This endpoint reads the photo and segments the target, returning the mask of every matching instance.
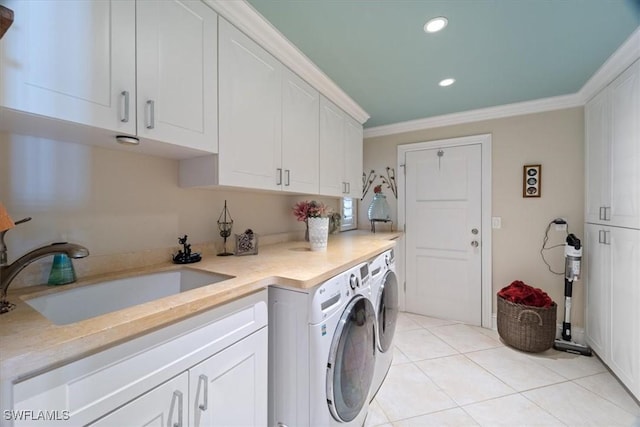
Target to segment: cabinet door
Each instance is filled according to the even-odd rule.
[[[348,116],[345,121],[345,170],[344,172],[345,180],[348,184],[346,197],[361,198],[362,194],[363,153],[363,128],[361,124]]]
[[[634,228],[640,228],[640,60],[636,62],[613,82],[610,87],[611,115],[611,184],[610,221],[611,225]]]
[[[588,343],[607,364],[609,360],[610,334],[610,268],[611,253],[610,246],[605,244],[609,236],[605,234],[610,228],[597,225],[586,224],[585,228],[584,259],[584,277],[586,300],[586,336]]]
[[[609,205],[610,194],[610,124],[609,91],[605,89],[585,105],[585,139],[586,143],[585,164],[585,178],[586,192],[585,197],[586,215],[586,222],[593,223],[603,223],[605,219],[605,207]]]
[[[161,1],[137,1],[137,87],[138,101],[137,112],[139,136],[211,152],[217,152],[217,13],[200,1],[161,0]]]
[[[324,195],[335,196],[344,196],[346,191],[346,183],[344,179],[344,172],[345,122],[344,113],[326,98],[321,97],[320,104],[320,193]]]
[[[111,427],[127,426],[131,427],[144,426],[185,426],[188,419],[189,378],[188,373],[184,372],[178,376],[159,386],[95,422],[90,426]]]
[[[282,165],[283,173],[282,186],[283,190],[311,194],[318,194],[319,188],[319,92],[289,70],[285,68],[282,87],[283,104],[282,109]]]
[[[610,235],[608,240],[611,252],[611,272],[610,276],[611,290],[611,339],[610,368],[630,390],[640,397],[640,266],[640,230],[635,230],[612,227],[609,228]]]
[[[2,40],[2,52],[0,72],[0,103],[8,108],[124,133],[135,134],[135,103],[136,95],[135,66],[135,3],[120,1],[44,1],[8,1],[4,3],[15,12],[15,21],[11,29]],[[125,106],[125,99],[129,100],[129,106]],[[125,108],[130,112],[127,118]]]
[[[267,329],[264,328],[211,357],[189,370],[191,403],[189,415],[189,425],[194,427],[207,426],[267,426],[267,364],[268,336]]]
[[[228,22],[221,18],[219,24],[219,184],[264,189],[279,189],[281,180],[279,174],[281,159],[282,102],[281,91],[282,65],[273,57]]]

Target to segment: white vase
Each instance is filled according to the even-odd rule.
[[[326,251],[328,238],[329,219],[328,217],[322,218],[317,218],[313,217],[308,219],[309,239],[311,251]]]

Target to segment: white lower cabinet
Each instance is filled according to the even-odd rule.
[[[267,393],[267,363],[268,334],[265,328],[215,355],[189,370],[189,394],[190,398],[189,415],[189,426],[195,427],[214,426],[267,426],[267,402],[264,398]]]
[[[87,357],[12,385],[8,388],[10,396],[2,395],[2,407],[12,408],[10,420],[5,414],[0,424],[4,426],[42,426],[55,421],[56,426],[182,426],[267,426],[267,357],[268,347],[266,290],[264,290]]]
[[[640,286],[640,230],[590,224],[586,224],[586,240],[585,244],[586,264],[587,304],[586,333],[588,343],[620,380],[636,397],[640,399],[640,309]]]
[[[185,400],[188,396],[189,374],[186,372],[159,386],[94,423],[89,425],[97,427],[116,426],[149,426],[153,425],[164,426],[186,426],[187,418],[186,404]]]

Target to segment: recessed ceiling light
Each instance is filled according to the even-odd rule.
[[[425,32],[429,33],[433,33],[437,32],[441,30],[447,26],[448,22],[447,18],[443,17],[435,17],[437,18],[430,19],[423,27]]]
[[[439,85],[443,87],[446,87],[452,85],[455,81],[455,79],[451,78],[446,78],[439,82]]]

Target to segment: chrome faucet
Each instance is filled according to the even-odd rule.
[[[6,246],[4,242],[5,231],[0,233],[0,270],[0,314],[7,312],[16,307],[6,299],[8,288],[13,280],[26,266],[39,259],[48,256],[58,254],[65,254],[71,258],[83,258],[89,255],[88,249],[79,245],[65,242],[55,243],[35,249],[19,258],[10,264],[7,263],[6,252]],[[15,222],[16,225],[32,219],[27,217],[26,219]]]

